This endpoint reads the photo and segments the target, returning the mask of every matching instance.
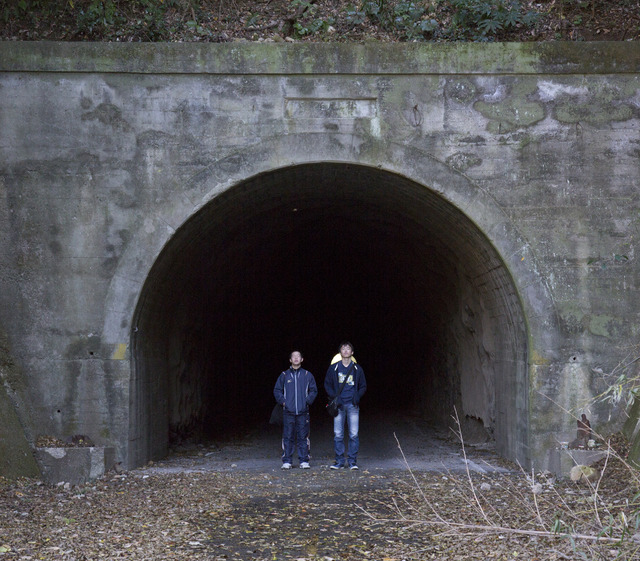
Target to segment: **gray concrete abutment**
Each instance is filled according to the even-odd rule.
[[[306,44],[102,44],[0,43],[0,335],[0,370],[11,415],[0,446],[32,444],[38,435],[86,434],[131,468],[166,454],[170,443],[187,438],[224,438],[263,424],[271,408],[271,389],[292,348],[299,347],[319,382],[340,340],[351,339],[368,378],[367,409],[409,411],[445,426],[457,409],[464,426],[480,425],[504,456],[544,470],[556,441],[572,439],[576,429],[570,413],[587,410],[595,427],[609,427],[607,411],[589,401],[611,382],[612,372],[637,341],[640,323],[635,246],[640,226],[639,190],[640,49],[636,44],[352,45]]]

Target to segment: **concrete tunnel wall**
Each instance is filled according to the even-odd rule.
[[[185,224],[168,243],[146,280],[134,322],[133,349],[134,368],[132,442],[141,442],[140,459],[165,455],[169,441],[194,436],[221,437],[226,430],[263,423],[272,406],[271,393],[275,376],[284,366],[288,349],[302,348],[321,385],[328,358],[341,340],[353,341],[368,378],[367,408],[411,412],[447,426],[456,407],[464,425],[475,422],[484,427],[504,455],[523,458],[526,451],[526,331],[521,306],[508,271],[484,235],[460,211],[426,187],[377,168],[326,162],[289,167],[256,176],[218,196]]]
[[[14,413],[0,434],[0,452],[32,448],[39,433],[64,438],[80,433],[115,449],[118,459],[131,468],[163,454],[172,440],[192,436],[213,436],[229,424],[237,431],[270,404],[271,387],[292,346],[303,346],[309,368],[320,378],[340,339],[351,339],[372,383],[366,400],[373,409],[402,402],[441,423],[455,404],[464,420],[484,426],[505,456],[537,469],[547,469],[556,441],[573,439],[576,413],[613,381],[622,358],[633,349],[640,331],[639,266],[634,252],[640,225],[638,131],[640,124],[640,45],[631,43],[446,45],[86,44],[4,42],[0,52],[0,376]],[[587,409],[594,427],[613,430],[618,419],[600,404]],[[396,354],[407,363],[412,394],[386,383],[397,371]],[[251,382],[256,392],[234,393],[233,376]],[[289,273],[296,262],[312,278],[303,286]],[[362,275],[344,279],[333,272],[352,262]]]

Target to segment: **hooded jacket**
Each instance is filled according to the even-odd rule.
[[[281,373],[275,385],[273,393],[277,403],[284,404],[284,408],[287,412],[298,415],[307,412],[310,406],[317,396],[318,392],[315,380],[312,374],[306,370],[302,368],[295,369],[292,367]]]
[[[365,375],[363,369],[353,361],[349,368],[348,375],[353,376],[354,389],[353,400],[353,405],[359,405],[361,399],[367,388]],[[338,373],[341,362],[337,362],[329,367],[325,377],[324,386],[330,400],[334,398],[337,394],[340,386],[338,378]]]

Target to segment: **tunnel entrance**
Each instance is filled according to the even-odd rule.
[[[258,175],[221,193],[182,226],[167,244],[146,279],[134,317],[130,417],[130,463],[135,466],[166,455],[169,445],[185,439],[229,439],[252,428],[265,426],[273,404],[272,389],[278,374],[288,366],[288,352],[300,348],[321,389],[327,365],[342,340],[350,340],[368,378],[367,410],[410,413],[444,426],[450,423],[455,406],[465,426],[479,426],[503,456],[523,461],[527,442],[527,403],[526,328],[521,305],[509,272],[486,236],[459,210],[427,186],[381,169],[340,163],[316,163],[289,167]],[[323,389],[311,415],[323,415]]]

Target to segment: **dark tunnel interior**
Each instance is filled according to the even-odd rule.
[[[179,229],[160,254],[148,277],[136,309],[133,337],[130,438],[135,444],[133,464],[164,456],[169,445],[182,441],[231,438],[267,421],[273,402],[272,389],[278,374],[287,367],[290,350],[302,350],[306,368],[315,375],[321,393],[314,407],[322,410],[324,403],[323,376],[341,341],[351,340],[368,380],[367,407],[377,410],[408,411],[440,424],[448,423],[455,405],[466,419],[478,423],[509,457],[515,440],[523,440],[510,425],[522,402],[522,379],[526,374],[526,329],[519,300],[508,271],[487,239],[465,215],[426,186],[380,169],[336,163],[322,163],[278,169],[255,177],[220,194]]]

